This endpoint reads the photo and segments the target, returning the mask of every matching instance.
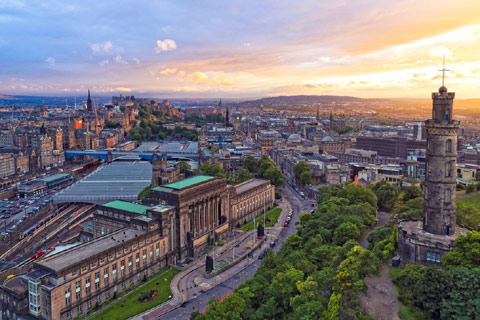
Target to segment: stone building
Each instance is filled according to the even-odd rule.
[[[175,226],[175,247],[178,260],[182,260],[188,257],[196,257],[202,254],[207,246],[218,239],[227,237],[226,233],[229,229],[228,221],[229,207],[226,181],[224,179],[199,175],[159,187],[152,189],[148,201],[152,203],[163,203],[176,207]]]
[[[159,159],[157,154],[153,154],[152,167],[152,185],[156,186],[157,185],[161,185],[171,183],[179,180],[180,176],[180,168],[173,166],[168,166],[167,159],[167,154],[163,152],[161,160]]]
[[[440,264],[442,256],[450,251],[458,235],[468,231],[456,225],[456,206],[455,202],[457,146],[457,130],[459,126],[459,121],[453,120],[453,101],[455,94],[447,92],[447,87],[441,86],[438,93],[432,93],[433,104],[432,119],[426,120],[427,138],[426,170],[424,196],[424,216],[423,221],[401,221],[398,226],[399,234],[398,252],[403,260],[410,263]]]
[[[252,218],[273,206],[275,198],[275,189],[273,185],[271,185],[270,181],[257,179],[252,179],[229,188],[230,216],[230,225],[235,226],[238,224],[242,224],[246,221],[252,219]]]
[[[167,264],[166,258],[169,244],[168,235],[156,230],[140,230],[132,228],[125,228],[101,237],[46,258],[34,264],[34,271],[21,276],[28,285],[29,297],[28,301],[29,314],[44,319],[72,319],[81,316],[96,305],[111,299],[113,295],[140,283],[144,277],[152,274],[158,271]]]

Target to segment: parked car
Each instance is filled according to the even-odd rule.
[[[263,259],[264,252],[263,254],[263,252],[259,254],[258,259],[261,260]]]
[[[275,241],[271,241],[269,245],[270,245],[271,248],[275,247],[276,243]]]
[[[289,225],[288,221],[287,223],[286,221],[284,224],[284,227],[288,227]]]

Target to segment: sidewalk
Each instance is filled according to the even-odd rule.
[[[187,292],[183,292],[178,288],[181,281],[189,276],[193,276],[194,271],[202,275],[205,267],[205,260],[201,258],[192,263],[189,267],[178,274],[173,278],[170,287],[172,294],[172,298],[160,305],[128,319],[131,320],[140,320],[155,319],[168,313],[178,308],[188,300],[186,293],[197,294],[215,287],[237,274],[251,264],[257,261],[256,256],[258,249],[263,250],[263,246],[268,245],[269,241],[276,239],[281,231],[283,223],[290,208],[289,202],[285,199],[280,202],[279,207],[283,210],[275,226],[266,228],[267,235],[264,239],[255,241],[255,246],[246,252],[235,257],[235,261],[230,262],[232,267],[220,273],[214,277],[208,279],[202,276],[194,277],[192,286],[186,289]],[[216,259],[221,259],[223,254],[231,249],[238,244],[242,244],[246,241],[248,242],[253,240],[253,234],[257,231],[254,229],[240,234],[236,238],[229,241],[222,247],[215,251]],[[255,253],[253,259],[245,258],[248,253]]]

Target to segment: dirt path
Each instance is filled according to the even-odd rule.
[[[480,191],[476,191],[478,192],[467,193],[463,193],[457,194],[456,199],[459,200],[466,199],[480,195]]]
[[[368,277],[364,279],[368,287],[368,292],[364,295],[360,297],[360,303],[363,309],[371,316],[381,320],[399,320],[398,313],[401,305],[397,298],[395,287],[388,275],[388,265],[384,265],[381,270],[379,275],[375,277]]]
[[[363,248],[367,248],[368,246],[368,242],[366,239],[373,229],[380,227],[384,225],[390,220],[391,214],[387,212],[383,212],[379,211],[377,215],[377,219],[378,219],[377,223],[366,232],[364,236],[360,239],[359,243]]]

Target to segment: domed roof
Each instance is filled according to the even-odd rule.
[[[333,139],[329,136],[327,136],[323,138],[322,141],[323,142],[333,142]]]
[[[446,93],[447,92],[447,88],[445,86],[441,86],[439,89],[439,92],[442,93]]]
[[[295,134],[291,134],[288,139],[289,140],[301,140],[300,136],[299,135],[294,133]]]

